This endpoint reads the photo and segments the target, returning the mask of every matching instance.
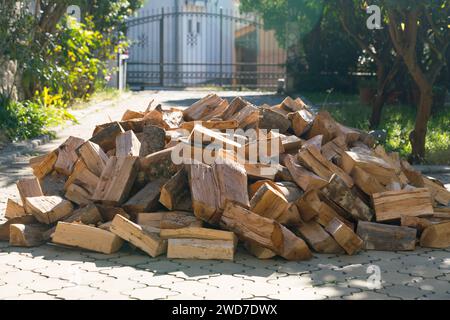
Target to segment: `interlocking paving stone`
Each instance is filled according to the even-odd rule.
[[[440,280],[434,279],[419,279],[419,280],[409,283],[408,286],[415,287],[420,289],[424,291],[428,294],[435,294],[441,292],[445,292],[450,289],[450,283],[447,281]]]
[[[343,299],[348,300],[388,300],[386,299],[393,300],[400,300],[400,298],[390,297],[385,294],[378,293],[374,291],[364,291],[360,292],[352,293],[352,294],[348,296],[343,296]]]
[[[146,263],[136,265],[137,268],[145,270],[150,271],[156,274],[164,274],[173,271],[177,271],[181,269],[182,269],[182,265],[181,265],[177,262],[164,258],[148,258],[151,260]]]
[[[76,285],[76,284],[70,282],[65,280],[50,278],[40,278],[26,285],[26,289],[28,289],[32,290],[36,292],[40,292],[44,293],[50,291],[50,290],[61,289],[67,287],[72,287]]]
[[[104,281],[100,282],[97,282],[91,285],[92,286],[96,288],[100,289],[106,292],[120,292],[129,291],[146,287],[146,285],[135,281],[124,278],[120,279],[108,279]]]
[[[390,296],[391,297],[395,297],[399,298],[412,300],[413,299],[417,299],[425,296],[426,292],[418,288],[416,288],[404,285],[395,285],[387,287],[386,287],[380,290],[376,290],[377,293],[385,294]]]
[[[139,283],[144,284],[150,286],[154,286],[169,285],[185,281],[185,279],[179,278],[175,276],[172,275],[162,274],[157,275],[150,273],[146,275],[144,275],[140,274],[136,276],[130,276],[130,280],[136,281]]]
[[[328,298],[335,298],[340,297],[361,291],[360,289],[348,287],[344,284],[337,284],[333,285],[325,285],[313,288],[316,294],[325,296]]]
[[[33,293],[33,291],[22,287],[12,283],[11,284],[7,283],[9,284],[2,286],[0,286],[0,295],[1,299],[13,299],[17,298],[21,295],[25,294],[29,294]]]
[[[316,288],[306,288],[301,290],[297,289],[281,291],[277,293],[269,293],[267,296],[272,299],[287,300],[322,300],[327,298],[326,296],[318,293],[315,289]]]
[[[36,293],[31,293],[23,294],[17,297],[17,299],[24,300],[61,300],[61,299],[49,294],[41,292],[34,292]]]
[[[145,288],[137,289],[130,291],[123,292],[123,293],[131,298],[136,299],[143,300],[166,299],[170,296],[177,296],[181,294],[180,292],[176,292],[165,288],[159,287],[147,287]]]
[[[55,297],[67,300],[90,300],[94,296],[96,296],[105,291],[103,291],[97,288],[93,288],[88,286],[74,286],[72,287],[64,288],[57,290],[52,290],[47,292]]]

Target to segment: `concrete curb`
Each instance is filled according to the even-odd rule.
[[[13,143],[8,144],[2,151],[2,156],[0,156],[0,166],[6,163],[14,161],[19,157],[23,156],[23,155],[32,153],[36,148],[49,142],[53,139],[48,135],[43,135],[45,136],[38,137],[34,139]]]
[[[424,174],[430,174],[449,173],[450,175],[450,166],[446,166],[430,165],[415,165],[414,168],[419,171],[420,171]]]

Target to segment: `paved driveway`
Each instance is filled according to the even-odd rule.
[[[314,259],[306,262],[289,262],[282,259],[257,260],[239,248],[235,262],[176,260],[163,257],[153,258],[126,247],[117,254],[105,255],[79,250],[63,248],[52,245],[46,245],[36,248],[13,248],[0,241],[0,299],[450,299],[450,249],[444,250],[419,249],[413,252],[361,252],[354,256],[332,255],[315,255]],[[142,110],[146,108],[149,100],[153,99],[167,106],[187,106],[207,93],[195,91],[168,91],[132,94],[117,102],[105,103],[77,112],[80,124],[58,129],[58,139],[36,149],[33,153],[38,154],[52,150],[70,135],[88,138],[96,124],[118,119],[127,108]],[[27,168],[28,155],[12,161],[4,161],[7,152],[1,152],[0,161],[0,221],[8,197],[19,198],[14,184],[17,179],[29,176],[32,172]],[[257,105],[264,101],[273,104],[281,101],[283,97],[254,92],[242,94]],[[237,92],[223,92],[222,96],[231,97],[241,94]]]

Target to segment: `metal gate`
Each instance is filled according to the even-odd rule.
[[[138,15],[127,22],[128,36],[131,41],[130,56],[128,63],[128,83],[132,88],[143,89],[147,87],[184,87],[217,86],[237,88],[277,88],[278,79],[286,77],[286,51],[281,47],[276,39],[274,31],[264,29],[262,21],[258,17],[241,14],[233,10],[220,9],[214,12],[197,9],[187,8],[187,10],[179,9],[162,9],[157,12],[140,11]]]

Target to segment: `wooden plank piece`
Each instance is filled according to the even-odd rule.
[[[59,222],[53,235],[52,242],[63,245],[71,246],[106,254],[111,254],[117,252],[123,246],[123,240],[119,237],[111,232],[94,227],[76,223]]]
[[[217,240],[189,239],[169,239],[168,244],[167,257],[170,258],[184,259],[221,260],[234,260],[235,244],[233,241]]]
[[[110,227],[111,232],[117,235],[126,241],[130,242],[132,244],[153,257],[159,256],[167,251],[167,241],[160,239],[159,235],[157,234],[147,232],[140,226],[125,218],[120,215],[116,215]]]

